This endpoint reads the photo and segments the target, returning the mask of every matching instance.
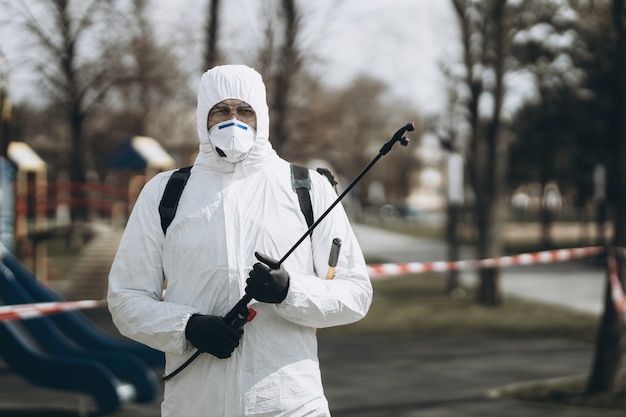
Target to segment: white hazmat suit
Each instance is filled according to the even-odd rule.
[[[108,304],[115,324],[123,335],[166,353],[166,374],[172,372],[196,351],[184,335],[189,316],[197,313],[223,316],[241,299],[257,251],[279,260],[308,229],[291,183],[289,163],[278,157],[269,141],[269,117],[263,81],[256,71],[241,65],[215,67],[202,76],[198,94],[197,119],[200,150],[180,200],[177,213],[165,236],[161,228],[158,205],[171,172],[159,174],[144,186],[129,220],[109,276]],[[338,205],[282,265],[291,277],[287,296],[281,304],[251,303],[258,315],[245,326],[240,344],[229,358],[221,360],[205,352],[182,372],[166,382],[162,412],[163,417],[306,416],[329,416],[328,405],[322,388],[314,329],[351,323],[363,318],[371,304],[372,290],[362,253],[342,206]],[[249,156],[235,165],[222,160],[213,150],[208,140],[207,115],[212,106],[226,99],[239,99],[251,105],[256,112],[257,128],[256,142]],[[337,198],[327,179],[311,171],[311,198],[315,219]],[[324,280],[333,238],[341,238],[342,245],[334,280]],[[160,301],[165,277],[168,281],[165,299]]]

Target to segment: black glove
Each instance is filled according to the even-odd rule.
[[[278,261],[266,255],[255,252],[255,256],[260,262],[253,265],[253,269],[250,272],[247,281],[246,293],[258,301],[269,303],[280,303],[286,298],[289,286],[289,275],[285,269],[281,266],[277,266]]]
[[[226,323],[221,316],[194,314],[189,318],[185,331],[185,336],[198,351],[209,353],[221,359],[228,358],[239,344],[243,330],[239,329],[235,329]]]

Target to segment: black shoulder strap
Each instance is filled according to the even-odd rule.
[[[335,190],[336,193],[337,191],[337,186],[338,182],[335,179],[335,178],[334,174],[330,170],[326,168],[318,167],[316,170],[317,172],[326,177]]]
[[[190,175],[191,166],[181,168],[172,173],[167,183],[159,205],[159,212],[161,219],[161,225],[164,235],[175,216],[178,204],[184,188]]]
[[[159,212],[161,219],[162,232],[166,233],[167,229],[173,220],[175,216],[179,201],[190,174],[192,166],[188,166],[177,170],[170,176],[159,205]],[[310,196],[311,182],[308,168],[291,163],[291,181],[293,190],[297,193],[300,208],[306,220],[308,227],[311,227],[314,221],[312,205]],[[327,177],[333,186],[337,184],[329,170],[322,171],[318,168],[318,172]]]
[[[306,220],[308,227],[310,227],[313,223],[313,212],[310,195],[311,183],[308,168],[291,163],[291,181],[293,189],[297,194],[301,210]]]

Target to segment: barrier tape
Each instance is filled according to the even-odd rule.
[[[505,267],[515,265],[543,264],[564,261],[592,256],[602,253],[605,249],[599,245],[594,247],[588,247],[528,253],[497,258],[490,258],[479,260],[465,260],[453,262],[442,261],[435,262],[387,263],[366,266],[370,277],[375,278],[414,273],[458,271],[489,267]],[[54,302],[0,306],[0,321],[30,319],[71,310],[95,308],[106,304],[106,300],[83,300],[79,301]],[[612,248],[608,257],[609,276],[613,301],[618,312],[623,312],[626,308],[626,297],[618,276],[616,256],[626,256],[626,248]]]
[[[608,269],[609,279],[611,291],[611,297],[614,304],[615,308],[618,313],[623,313],[626,305],[626,297],[621,283],[619,279],[618,272],[618,266],[616,256],[616,252],[613,248],[609,253],[607,260],[608,264]]]
[[[21,320],[41,317],[47,315],[73,310],[94,308],[105,305],[107,301],[101,300],[83,300],[79,301],[51,302],[27,304],[0,306],[0,322],[14,320]]]
[[[490,258],[479,260],[472,260],[432,262],[393,263],[389,263],[374,265],[368,265],[368,273],[373,277],[389,276],[414,273],[457,271],[461,271],[481,268],[504,267],[515,265],[525,265],[546,263],[559,262],[596,255],[604,251],[604,247],[598,246],[588,247],[528,253],[497,258]]]

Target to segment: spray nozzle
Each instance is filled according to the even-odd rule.
[[[391,149],[396,142],[400,142],[401,146],[407,146],[410,141],[409,139],[403,136],[405,132],[409,131],[413,131],[415,128],[415,124],[411,122],[408,123],[397,131],[388,142],[384,144],[379,153],[382,155],[386,155]]]

